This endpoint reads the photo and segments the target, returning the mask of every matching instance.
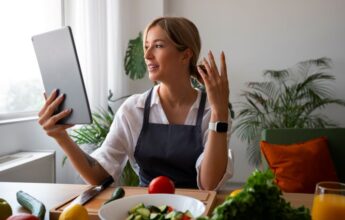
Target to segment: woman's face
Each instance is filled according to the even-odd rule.
[[[151,27],[147,33],[146,39],[145,46],[144,56],[147,67],[149,73],[149,77],[151,81],[155,81],[166,82],[170,80],[175,80],[179,78],[177,74],[185,73],[186,71],[188,75],[189,57],[186,58],[186,51],[181,52],[177,50],[177,49],[169,39],[165,31],[160,27],[156,25],[156,26]]]

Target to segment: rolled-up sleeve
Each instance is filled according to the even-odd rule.
[[[128,149],[131,144],[129,142],[131,138],[129,137],[128,124],[126,121],[124,114],[122,114],[120,108],[115,116],[108,134],[101,147],[94,151],[91,156],[96,159],[99,163],[114,179],[117,184],[119,183],[120,176],[125,165],[127,161]]]

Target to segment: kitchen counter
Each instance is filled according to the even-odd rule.
[[[72,184],[60,184],[38,183],[30,183],[8,182],[0,182],[0,198],[2,198],[9,202],[11,206],[14,213],[23,213],[27,211],[21,207],[18,203],[16,199],[16,192],[21,190],[31,195],[39,200],[45,204],[46,208],[46,212],[45,219],[48,220],[49,218],[49,211],[53,208],[62,203],[78,195],[90,186],[86,185]],[[286,198],[293,206],[297,207],[303,205],[306,207],[311,209],[312,206],[313,194],[288,193],[284,193],[284,198]],[[229,192],[224,191],[217,193],[214,206],[221,204],[229,193]]]

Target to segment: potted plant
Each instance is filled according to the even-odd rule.
[[[262,131],[269,128],[317,128],[334,127],[338,126],[319,111],[328,105],[333,104],[345,106],[345,101],[334,98],[332,87],[329,83],[336,78],[328,73],[329,68],[330,70],[331,59],[325,58],[313,59],[300,62],[293,68],[281,70],[270,70],[264,71],[264,76],[266,80],[262,82],[251,82],[247,83],[248,89],[241,94],[245,100],[238,103],[239,110],[233,130],[241,140],[247,143],[247,154],[249,162],[252,166],[257,166],[261,164],[261,157],[259,144]]]

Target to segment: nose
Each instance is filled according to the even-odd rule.
[[[144,49],[144,58],[147,59],[151,59],[153,56],[153,54],[151,50],[151,47],[148,47],[148,49],[147,47],[145,51]]]

